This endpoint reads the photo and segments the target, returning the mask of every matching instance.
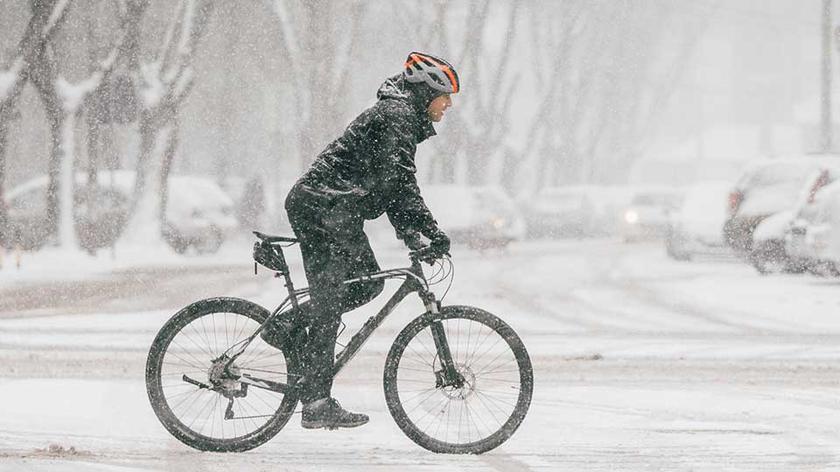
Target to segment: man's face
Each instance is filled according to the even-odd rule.
[[[449,94],[443,94],[432,100],[427,109],[428,118],[433,122],[440,122],[443,118],[445,111],[446,110],[453,105]]]

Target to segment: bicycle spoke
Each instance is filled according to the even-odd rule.
[[[415,407],[405,413],[409,414],[409,415],[428,400],[429,399],[433,397],[437,392],[436,388],[431,390],[428,394],[424,396],[423,400],[422,400],[415,405]],[[416,398],[423,395],[417,395],[411,399]]]
[[[493,410],[488,404],[482,397],[483,396],[479,395],[477,397],[479,401],[485,409],[493,418],[497,423],[497,424],[502,425],[504,421],[500,421]],[[504,414],[506,412],[502,411],[500,411]],[[498,412],[499,411],[497,406],[496,408]]]
[[[215,353],[213,348],[211,345],[204,321],[204,317],[200,318],[201,322],[202,333],[198,333],[201,335],[208,353],[209,353],[211,357],[215,357]],[[193,329],[197,332],[197,329]]]
[[[211,358],[215,357],[215,355],[208,346],[202,346],[201,334],[197,330],[195,326],[191,324],[188,325],[193,334],[191,335],[187,333],[187,329],[182,330],[183,338],[192,343],[199,350],[202,355],[207,354]],[[197,342],[194,336],[198,338]]]
[[[505,413],[507,409],[504,409],[498,406],[499,403],[510,406],[515,408],[515,404],[496,398],[490,396],[481,391],[475,390],[478,396],[486,399],[498,408],[498,411]]]
[[[212,321],[213,328],[212,329],[214,341],[214,350],[215,352],[219,352],[216,324],[216,313],[213,313],[211,317]]]
[[[480,358],[492,351],[499,342],[503,341],[503,338],[499,337],[497,337],[494,343],[488,348],[484,350],[480,356],[478,356],[474,357],[473,361],[478,361],[476,360]],[[466,365],[473,365],[471,361],[470,363]]]
[[[474,369],[474,372],[477,376],[481,373],[489,372],[493,372],[497,369],[507,365],[512,362],[516,362],[516,358],[508,359],[502,359],[502,364],[496,364],[496,361],[504,355],[509,354],[510,356],[509,352],[502,351],[492,360],[480,368]]]
[[[166,354],[167,356],[171,355],[175,357],[179,360],[191,366],[192,367],[200,369],[205,368],[205,362],[207,361],[202,361],[194,356],[191,352],[186,350],[173,340],[172,344],[181,349],[181,351],[176,351],[168,350]],[[187,354],[192,358],[194,362],[193,362],[178,355],[178,353],[183,353]]]

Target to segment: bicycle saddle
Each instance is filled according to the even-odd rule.
[[[257,231],[253,231],[253,234],[263,242],[271,243],[282,242],[293,243],[297,243],[299,239],[289,237],[281,236],[273,236],[262,233]]]

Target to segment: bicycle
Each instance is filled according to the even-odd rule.
[[[288,316],[310,294],[307,288],[295,290],[282,248],[295,244],[297,239],[254,232],[258,239],[254,248],[255,272],[258,263],[274,271],[284,282],[289,294],[273,312],[248,300],[228,297],[210,298],[192,303],[172,316],[159,331],[150,348],[145,371],[147,391],[153,410],[165,429],[184,444],[201,451],[240,452],[260,446],[276,435],[295,413],[300,387],[306,381],[300,369],[299,350],[306,338],[305,325],[299,325],[280,350],[265,343],[259,335],[275,317]],[[467,306],[443,306],[436,298],[421,267],[421,260],[428,262],[429,252],[410,252],[411,267],[387,270],[344,281],[348,284],[373,279],[404,279],[402,285],[377,314],[369,318],[336,356],[333,376],[337,375],[357,353],[368,338],[407,295],[417,292],[427,311],[413,320],[399,333],[387,355],[383,379],[387,407],[399,427],[416,444],[436,453],[484,453],[504,443],[520,426],[530,406],[533,390],[533,370],[526,348],[512,328],[490,312]],[[448,261],[450,270],[441,280],[452,275],[451,260],[444,256],[435,262],[440,270]]]

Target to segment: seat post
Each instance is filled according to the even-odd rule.
[[[284,272],[279,272],[275,275],[278,277],[282,276],[285,282],[285,286],[288,292],[290,300],[294,309],[298,309],[298,302],[297,298],[294,293],[294,286],[288,268],[288,266]]]

